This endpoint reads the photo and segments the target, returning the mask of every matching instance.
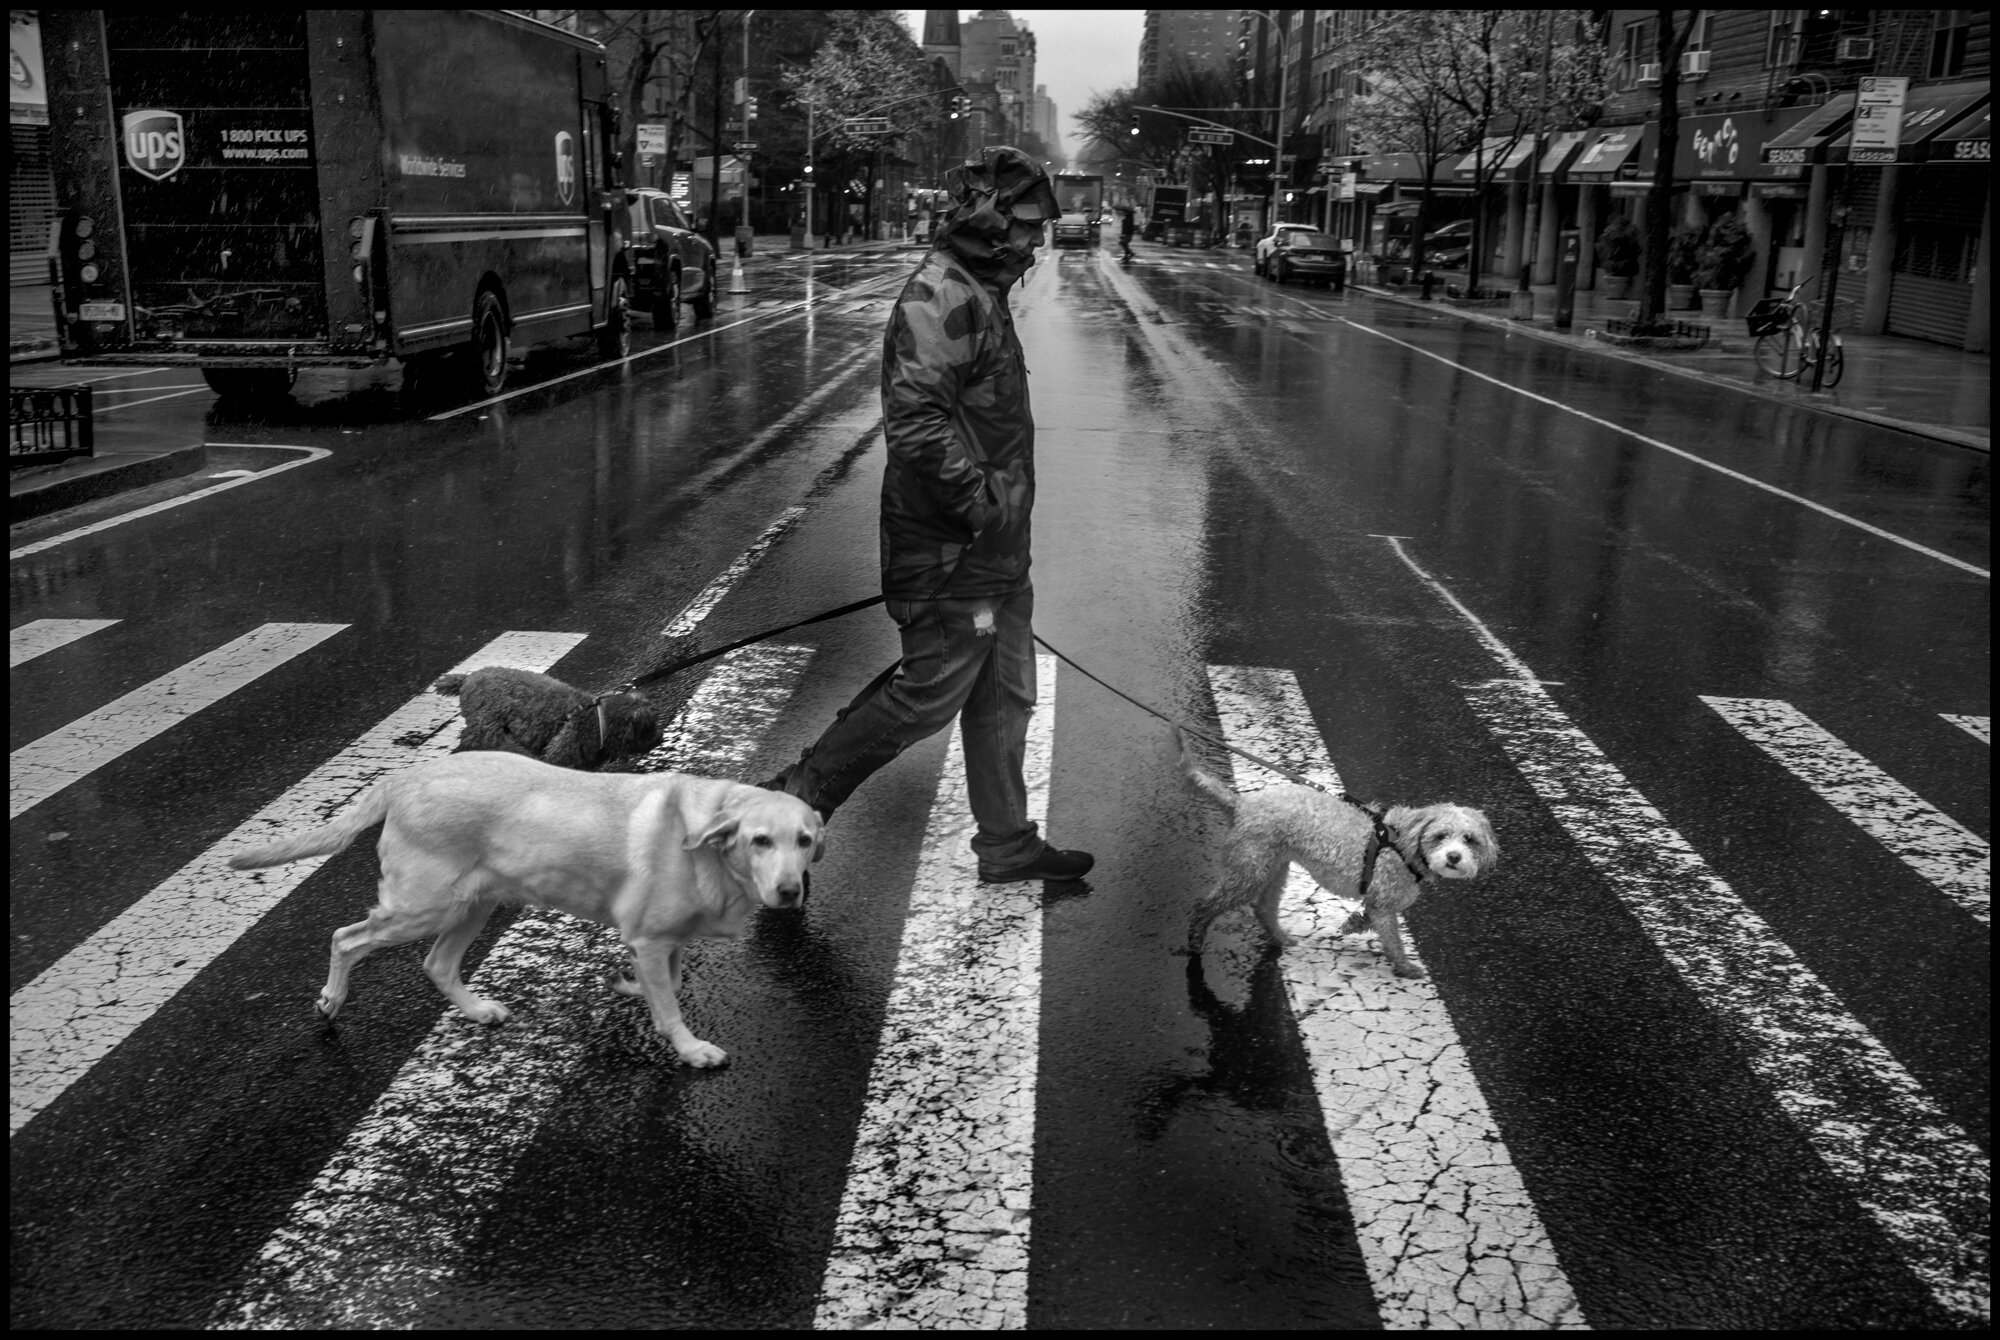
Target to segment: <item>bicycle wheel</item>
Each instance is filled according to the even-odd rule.
[[[1834,335],[1826,352],[1826,359],[1821,376],[1821,389],[1830,389],[1837,385],[1844,372],[1844,351],[1839,335]]]
[[[1802,369],[1801,348],[1795,339],[1793,327],[1788,326],[1775,333],[1758,337],[1754,347],[1754,358],[1759,369],[1769,375],[1783,379],[1795,379]]]

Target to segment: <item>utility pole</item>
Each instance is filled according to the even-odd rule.
[[[707,232],[709,243],[719,251],[718,223],[722,149],[722,113],[723,53],[721,33],[721,10],[714,10],[712,14],[712,28],[715,63],[713,81],[712,158],[711,197]]]

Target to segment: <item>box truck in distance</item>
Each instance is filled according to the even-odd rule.
[[[400,360],[407,374],[452,371],[469,395],[498,395],[515,349],[565,336],[594,337],[607,358],[628,352],[630,275],[616,113],[602,44],[509,11],[259,10],[196,12],[137,8],[43,11],[58,219],[51,229],[50,266],[61,354],[77,363],[196,367],[223,396],[282,395],[304,367],[372,367]]]

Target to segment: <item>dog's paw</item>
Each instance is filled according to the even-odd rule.
[[[1426,969],[1413,963],[1402,965],[1392,965],[1395,975],[1406,978],[1415,979],[1425,978],[1429,975]]]
[[[643,997],[643,987],[634,977],[622,970],[615,969],[606,974],[605,982],[615,992],[628,997]]]
[[[342,1002],[324,990],[314,1004],[314,1009],[316,1014],[323,1019],[330,1020],[337,1014]]]
[[[702,1040],[694,1039],[686,1047],[676,1047],[677,1054],[683,1063],[695,1068],[721,1067],[727,1063],[727,1055],[721,1048]]]
[[[476,999],[468,1006],[463,1008],[463,1013],[469,1018],[479,1023],[492,1025],[506,1023],[511,1017],[511,1011],[499,1002],[484,998]]]

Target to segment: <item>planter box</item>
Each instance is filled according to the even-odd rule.
[[[1629,297],[1634,277],[1629,275],[1616,275],[1599,273],[1597,291],[1600,297],[1613,300],[1623,300]]]
[[[1699,290],[1700,304],[1703,317],[1708,320],[1717,320],[1726,318],[1736,290],[1732,288],[1723,290],[1705,289]]]
[[[1672,310],[1687,310],[1696,306],[1695,287],[1691,284],[1681,284],[1669,283],[1667,287],[1667,309]]]

